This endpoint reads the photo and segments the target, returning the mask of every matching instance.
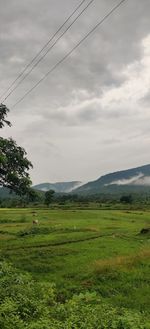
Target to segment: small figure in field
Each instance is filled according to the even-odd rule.
[[[38,223],[38,220],[33,220],[32,224],[34,225],[38,225],[39,221]]]

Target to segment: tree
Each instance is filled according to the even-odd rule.
[[[26,152],[22,147],[18,146],[16,142],[11,138],[7,139],[0,137],[0,186],[6,187],[13,191],[17,194],[19,195],[23,195],[27,194],[30,189],[31,183],[30,177],[28,172],[32,166],[31,162],[26,158]],[[9,111],[7,107],[1,103],[0,108],[0,128],[3,128],[5,124],[6,125],[11,126],[10,122],[6,120],[7,115]]]
[[[3,128],[5,124],[9,126],[11,126],[11,125],[10,121],[6,120],[5,118],[7,115],[9,111],[9,110],[4,104],[0,104],[0,128]]]
[[[45,193],[45,203],[48,207],[49,205],[52,201],[55,191],[54,190],[50,190],[46,192]]]
[[[120,198],[120,202],[123,203],[128,204],[132,204],[133,200],[132,195],[124,195]]]

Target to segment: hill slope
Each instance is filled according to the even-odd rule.
[[[135,168],[117,172],[112,173],[105,175],[94,181],[88,183],[74,190],[75,193],[89,194],[106,193],[131,192],[150,191],[150,165],[146,165],[144,166]]]
[[[0,199],[10,198],[11,199],[16,197],[16,194],[14,192],[10,192],[10,190],[9,189],[4,187],[0,187]]]
[[[49,183],[44,183],[33,186],[34,189],[42,191],[54,190],[57,193],[68,193],[75,189],[76,188],[81,185],[81,182],[77,181],[73,181],[71,182],[65,182]]]

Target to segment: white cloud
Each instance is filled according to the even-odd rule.
[[[2,131],[3,136],[11,136],[27,150],[28,156],[32,161],[34,165],[32,176],[34,183],[45,181],[82,180],[91,180],[107,172],[141,165],[149,162],[149,146],[150,140],[149,125],[150,115],[149,108],[150,100],[149,96],[150,76],[150,47],[149,20],[150,0],[144,0],[140,1],[134,0],[128,2],[113,16],[75,52],[73,56],[69,59],[15,109],[11,111],[9,117],[14,127]],[[24,66],[36,53],[76,5],[76,1],[68,0],[61,2],[57,0],[27,0],[23,2],[19,0],[10,1],[6,0],[5,4],[0,0],[1,17],[0,26],[1,51],[0,58],[0,87],[2,92],[6,88]],[[95,1],[95,5],[80,20],[66,36],[64,40],[57,47],[32,74],[8,100],[7,104],[10,108],[37,80],[79,40],[114,4],[113,0],[103,1]]]
[[[111,183],[104,185],[106,186],[113,185],[126,186],[124,185],[145,186],[150,186],[150,178],[149,176],[145,176],[141,173],[128,179],[124,179],[113,181]]]
[[[124,179],[112,181],[111,183],[105,185],[105,186],[114,185],[124,186],[125,185],[139,185],[138,182],[139,182],[141,178],[143,178],[144,175],[141,173],[128,179]]]

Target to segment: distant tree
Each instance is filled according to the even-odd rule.
[[[55,191],[53,190],[48,190],[50,191],[46,191],[45,194],[45,203],[48,207],[52,201]]]
[[[132,195],[124,195],[120,198],[120,202],[123,203],[128,204],[132,204],[133,200]]]
[[[28,191],[27,197],[27,201],[30,202],[39,202],[41,198],[40,192],[36,190],[35,190],[32,188],[31,187]]]
[[[26,152],[22,147],[18,146],[16,142],[11,138],[7,139],[0,137],[0,186],[6,187],[15,192],[16,194],[21,195],[27,194],[30,189],[31,183],[31,182],[28,171],[32,166],[31,162],[26,158]],[[1,103],[0,108],[0,128],[3,128],[5,124],[6,125],[11,126],[11,124],[7,119],[6,121],[6,117],[9,111],[7,107]]]
[[[3,128],[5,124],[9,126],[11,126],[11,125],[10,121],[6,120],[6,117],[9,111],[9,110],[4,104],[0,104],[0,128]]]

